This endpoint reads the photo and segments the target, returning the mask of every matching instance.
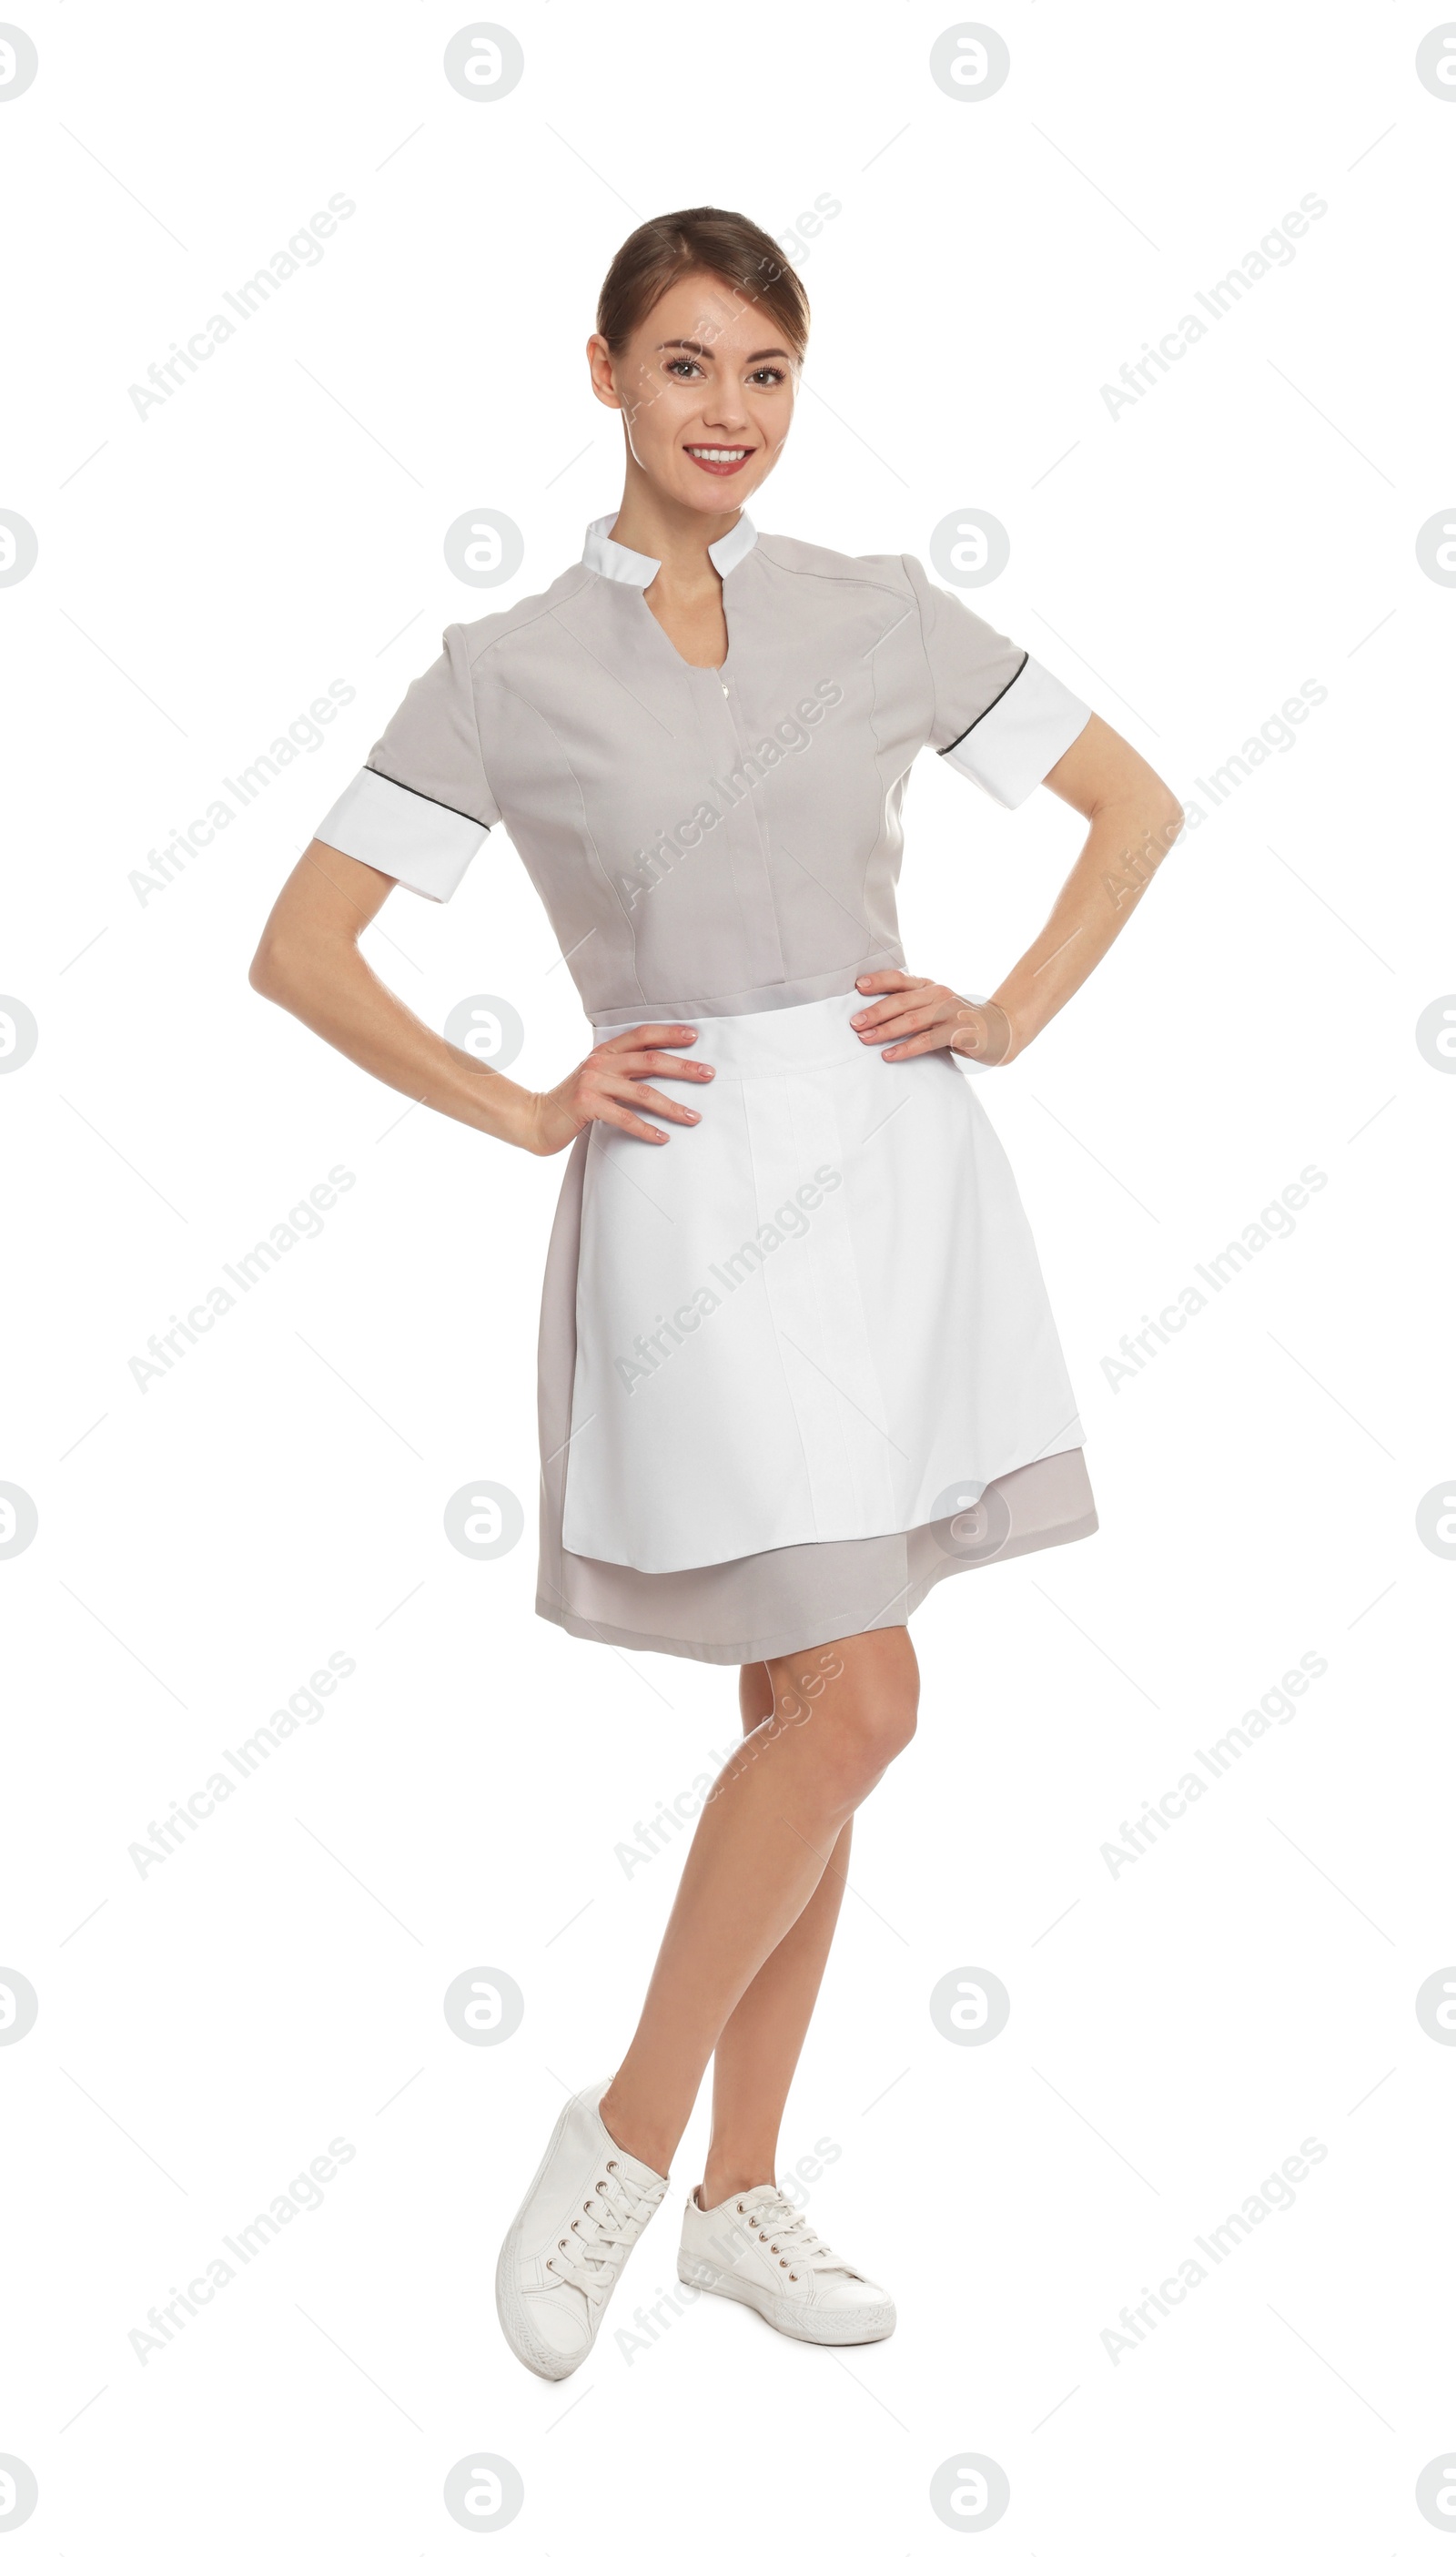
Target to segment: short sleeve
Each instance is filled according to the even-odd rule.
[[[1092,716],[1090,708],[1015,642],[996,632],[954,596],[931,584],[919,562],[908,556],[903,562],[918,609],[935,700],[929,742],[942,757],[1005,808],[1018,807],[1058,761]]]
[[[315,837],[437,902],[453,896],[487,830],[500,818],[484,769],[464,631],[458,623],[445,629],[441,657],[413,683],[364,764],[317,828]]]

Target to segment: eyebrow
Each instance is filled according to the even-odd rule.
[[[685,338],[674,338],[658,342],[657,352],[669,348],[681,348],[699,355],[708,355],[712,350],[702,342]],[[787,349],[775,346],[759,350],[742,360],[751,363],[759,362],[771,356],[792,361]]]

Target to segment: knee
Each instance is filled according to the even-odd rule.
[[[829,1687],[815,1705],[810,1725],[816,1757],[828,1790],[850,1808],[864,1798],[916,1733],[919,1690],[918,1671],[907,1644],[904,1657],[890,1664],[876,1663],[873,1678],[847,1676],[842,1688]]]
[[[913,1693],[876,1696],[871,1705],[859,1707],[847,1715],[839,1739],[837,1755],[841,1772],[848,1780],[848,1791],[856,1802],[864,1799],[895,1758],[914,1737],[917,1719],[917,1700]]]

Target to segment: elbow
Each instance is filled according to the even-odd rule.
[[[1159,860],[1172,848],[1186,825],[1186,810],[1176,794],[1166,785],[1159,781],[1157,792],[1148,814],[1148,836]]]
[[[259,943],[248,971],[248,983],[252,990],[270,1001],[281,1003],[286,1001],[285,989],[288,973],[284,953],[275,936],[266,931]]]

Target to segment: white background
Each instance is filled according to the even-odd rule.
[[[1,2446],[40,2481],[20,2548],[431,2553],[466,2545],[441,2485],[466,2454],[500,2455],[526,2485],[506,2543],[536,2557],[612,2544],[925,2553],[953,2544],[928,2483],[958,2453],[993,2458],[1012,2494],[989,2541],[1011,2557],[1249,2546],[1380,2557],[1438,2544],[1414,2481],[1456,2438],[1449,2386],[1451,2050],[1417,2026],[1414,1998],[1452,1944],[1444,1563],[1415,1535],[1416,1502],[1456,1470],[1442,1368],[1451,1248],[1440,1221],[1455,1084],[1417,1053],[1415,1019],[1455,983],[1443,757],[1454,594],[1419,569],[1415,535],[1453,497],[1444,342],[1455,110],[1416,79],[1419,10],[1004,6],[1012,74],[994,98],[953,100],[928,75],[935,11],[513,7],[526,73],[510,97],[467,102],[441,71],[461,17],[438,5],[112,11],[62,0],[27,13],[41,74],[0,110],[12,397],[0,501],[36,527],[39,564],[0,596],[13,862],[1,991],[37,1016],[37,1054],[0,1086],[7,1127],[11,1370],[0,1469],[39,1505],[38,1537],[2,1573],[10,1627],[2,1962],[35,1984],[40,2020],[0,2055],[8,2145]],[[617,2337],[669,2282],[701,2120],[586,2368],[553,2390],[510,2358],[491,2306],[493,2255],[562,2099],[620,2056],[681,1866],[683,1839],[626,1878],[613,1849],[736,1733],[731,1673],[571,1642],[534,1616],[535,1306],[560,1168],[487,1144],[379,1088],[248,991],[246,967],[275,889],[451,622],[546,587],[619,493],[618,424],[590,399],[583,353],[601,271],[635,218],[701,201],[747,209],[800,258],[816,323],[800,417],[758,523],[848,551],[914,550],[966,505],[1007,526],[1010,566],[971,600],[1131,738],[1187,800],[1306,681],[1329,698],[1179,846],[1102,973],[985,1099],[1017,1166],[1080,1400],[1103,1528],[1094,1540],[944,1585],[917,1618],[923,1729],[860,1819],[856,1873],[780,2160],[832,2146],[811,2216],[898,2298],[893,2340],[840,2355],[790,2346],[737,2308],[700,2301],[630,2358]],[[928,757],[910,792],[902,917],[912,966],[985,990],[1036,930],[1082,831],[1050,793],[1008,817]],[[574,992],[508,842],[494,833],[449,908],[393,896],[368,952],[427,1021],[485,992],[522,1014],[525,1080],[555,1082],[587,1042]],[[357,1664],[325,1710],[144,1880],[127,1851],[336,1650]],[[338,1163],[355,1186],[223,1322],[142,1392],[127,1363]],[[326,2195],[145,2364],[127,2338],[335,2137],[357,2150]],[[144,419],[127,392],[337,192],[355,203],[323,255]],[[1328,1670],[1183,1819],[1115,1879],[1100,1851],[1309,1650]],[[144,902],[130,877],[336,679],[356,698],[231,829]],[[1309,192],[1327,212],[1173,370],[1114,418],[1101,393]],[[1311,1164],[1327,1184],[1174,1341],[1115,1390],[1101,1363]],[[1149,2337],[1114,2361],[1101,2338],[1307,2138],[1328,2156]],[[441,1531],[450,1493],[482,1476],[517,1489],[528,1533],[503,1559],[467,1562]],[[444,566],[445,528],[485,505],[522,527],[526,562],[511,587],[477,596]],[[524,2024],[485,2050],[447,2029],[446,1985],[483,1963],[521,1983]],[[931,1988],[971,1963],[1006,1982],[1007,2029],[968,2050],[934,2029]],[[841,209],[810,239],[788,233],[821,194]]]

